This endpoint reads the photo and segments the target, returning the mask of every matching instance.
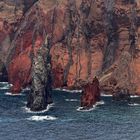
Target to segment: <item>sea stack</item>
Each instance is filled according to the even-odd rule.
[[[94,104],[95,106],[96,102],[99,102],[100,100],[100,93],[99,82],[97,78],[95,77],[92,82],[93,83],[87,83],[84,87],[83,94],[81,98],[81,107],[83,107],[85,109],[89,109],[93,107]]]
[[[45,42],[39,49],[36,55],[34,57],[33,55],[32,66],[32,80],[31,91],[28,97],[28,101],[27,106],[28,107],[33,111],[39,111],[44,110],[46,109],[48,104],[52,103],[51,94],[52,89],[51,84],[52,86],[51,79],[51,58],[50,54],[49,45],[48,37]]]

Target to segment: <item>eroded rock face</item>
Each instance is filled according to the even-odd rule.
[[[81,107],[83,107],[85,109],[89,109],[93,107],[94,104],[95,106],[96,102],[99,102],[100,100],[100,93],[99,82],[97,78],[95,77],[92,82],[93,83],[89,83],[84,86],[83,94],[81,98]]]
[[[39,33],[34,41],[36,52],[43,42],[43,37],[44,27],[47,34],[51,33],[52,28],[54,28],[52,46],[51,50],[54,87],[60,87],[67,86],[69,89],[77,86],[80,87],[81,81],[92,81],[92,77],[98,75],[101,89],[114,93],[118,88],[122,89],[126,89],[132,94],[140,94],[140,88],[139,83],[140,79],[139,75],[140,71],[139,43],[140,21],[140,4],[139,0],[134,1],[124,0],[107,0],[109,1],[99,0],[92,1],[88,0],[52,0],[54,1],[46,0],[39,0],[29,7],[27,11],[24,11],[24,5],[21,3],[17,11],[16,21],[15,19],[14,8],[4,1],[1,2],[5,10],[0,15],[0,40],[2,56],[1,58],[8,68],[9,80],[13,85],[12,93],[19,92],[24,87],[30,83],[31,79],[30,73],[31,71],[31,64],[30,55],[33,42],[32,41],[35,29],[38,27]],[[5,23],[4,19],[4,14],[9,16]],[[8,13],[6,11],[14,11]],[[18,72],[18,79],[16,76]],[[20,75],[25,75],[24,77]],[[11,9],[13,10],[6,10]]]

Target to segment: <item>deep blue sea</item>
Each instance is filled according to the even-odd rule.
[[[42,113],[38,113],[30,112],[25,106],[27,91],[26,91],[19,96],[14,96],[6,95],[6,92],[8,92],[8,87],[7,83],[0,83],[0,140],[140,140],[140,106],[137,102],[140,100],[138,97],[133,99],[136,104],[130,104],[123,102],[116,102],[112,101],[112,97],[102,97],[104,104],[96,106],[93,110],[89,111],[79,111],[77,110],[79,106],[80,102],[80,93],[71,93],[59,91],[54,91],[53,95],[54,103],[47,112]]]

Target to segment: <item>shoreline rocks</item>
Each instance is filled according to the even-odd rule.
[[[113,100],[116,101],[126,101],[130,102],[131,97],[129,91],[126,89],[118,89],[113,95]]]
[[[87,83],[83,88],[83,90],[81,100],[81,107],[83,107],[85,109],[89,109],[93,107],[94,104],[95,106],[96,102],[99,102],[100,100],[100,93],[99,82],[97,78],[95,77],[92,82],[93,83]]]

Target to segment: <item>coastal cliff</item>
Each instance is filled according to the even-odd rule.
[[[5,0],[0,2],[0,54],[1,64],[5,66],[8,74],[8,81],[14,86],[10,89],[14,93],[19,93],[22,89],[31,84],[31,54],[33,44],[34,46],[34,53],[37,53],[44,41],[44,28],[48,34],[51,34],[53,28],[53,36],[51,49],[50,51],[51,55],[53,86],[55,88],[59,87],[76,88],[80,88],[87,83],[91,82],[96,75],[99,80],[101,90],[113,93],[121,89],[127,89],[132,94],[140,94],[140,55],[139,57],[140,41],[139,37],[140,29],[140,4],[139,0],[106,0],[108,1],[100,0],[37,0],[33,0],[29,2],[24,0],[20,0],[16,2]],[[35,32],[36,28],[38,32],[36,36]]]

